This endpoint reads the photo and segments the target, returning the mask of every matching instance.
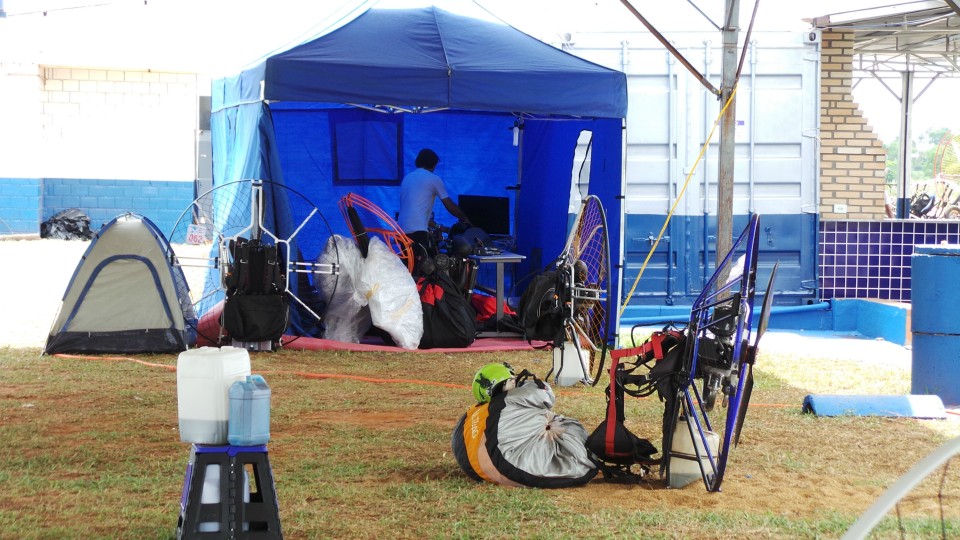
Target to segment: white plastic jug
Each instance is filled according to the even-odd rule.
[[[184,351],[179,355],[177,365],[178,413],[181,441],[199,444],[228,444],[229,388],[236,380],[244,380],[250,373],[250,360],[248,350],[241,348],[225,346],[220,348],[206,347]]]
[[[556,385],[563,387],[569,387],[581,382],[586,378],[586,374],[589,370],[589,351],[583,350],[578,353],[576,346],[573,342],[565,342],[562,348],[553,348],[553,373],[556,378]]]
[[[228,442],[235,446],[249,446],[265,444],[270,440],[270,404],[271,390],[262,376],[258,375],[251,375],[240,381],[234,382],[229,388],[229,403]]]
[[[713,474],[712,467],[703,446],[703,442],[696,429],[694,429],[694,437],[691,439],[687,421],[681,417],[677,422],[672,438],[672,446],[670,455],[668,484],[672,488],[679,488],[687,485],[694,481],[702,479],[700,463],[708,474]],[[719,445],[719,434],[708,430],[704,431],[711,455],[716,458]],[[694,448],[694,443],[700,455],[699,465]]]

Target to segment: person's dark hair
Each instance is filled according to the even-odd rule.
[[[434,169],[440,160],[437,154],[433,150],[424,148],[417,155],[415,162],[415,166],[419,168],[430,169],[430,170]]]

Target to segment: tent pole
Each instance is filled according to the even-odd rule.
[[[251,200],[251,240],[259,240],[261,236],[261,229],[263,224],[262,219],[263,210],[262,201],[262,183],[260,180],[252,181],[251,188],[252,193]]]
[[[513,221],[514,225],[513,236],[515,242],[517,236],[516,225],[519,214],[519,200],[522,183],[523,151],[524,127],[524,120],[522,116],[515,122],[514,131],[515,143],[518,148],[517,153],[518,157],[517,162],[518,162],[517,179],[516,185],[512,188],[514,191],[514,210]]]

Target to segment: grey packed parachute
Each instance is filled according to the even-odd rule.
[[[551,410],[555,402],[555,397],[549,385],[524,370],[517,378],[515,387],[497,382],[492,386],[507,388],[493,394],[489,401],[478,403],[461,416],[453,431],[451,445],[458,464],[469,477],[477,481],[486,481],[512,487],[562,488],[586,484],[597,474],[597,468],[585,445],[587,432],[579,421],[556,414]]]

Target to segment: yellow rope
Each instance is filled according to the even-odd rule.
[[[657,237],[644,261],[638,274],[628,294],[622,303],[618,317],[622,317],[631,297],[632,297],[649,261],[656,249],[666,230],[676,208],[683,196],[698,165],[706,151],[720,121],[730,104],[732,103],[739,85],[735,85],[726,103],[722,108],[699,154],[686,178],[685,182],[676,199],[670,209],[662,227]]]

